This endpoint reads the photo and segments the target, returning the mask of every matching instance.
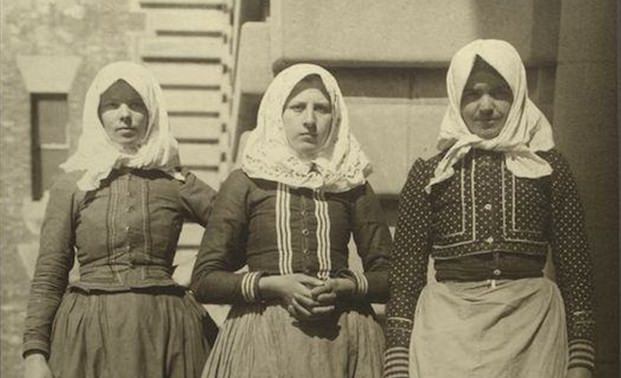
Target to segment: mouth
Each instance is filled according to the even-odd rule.
[[[498,118],[478,118],[480,119],[475,119],[475,121],[485,126],[494,126],[502,119]]]
[[[116,129],[116,132],[122,134],[122,135],[131,136],[136,134],[137,132],[137,130],[135,128],[131,127],[120,127]]]

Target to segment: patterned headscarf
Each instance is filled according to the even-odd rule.
[[[343,192],[364,184],[371,171],[370,163],[350,131],[347,110],[339,87],[334,77],[322,67],[310,64],[298,64],[285,69],[276,76],[263,96],[258,113],[257,126],[249,135],[242,157],[241,168],[250,177],[275,181],[295,187],[301,187],[332,192]],[[285,103],[294,88],[302,79],[316,74],[321,80],[327,91],[332,107],[332,123],[328,138],[315,158],[309,160],[301,159],[290,146],[286,137],[282,115]]]
[[[158,169],[180,180],[184,179],[177,169],[179,165],[178,145],[170,131],[161,88],[154,76],[144,66],[131,62],[116,62],[106,66],[99,71],[87,92],[84,104],[82,124],[82,131],[77,150],[61,167],[65,172],[85,170],[77,184],[79,189],[89,191],[99,188],[101,181],[107,177],[112,169],[123,167],[146,169]],[[124,80],[140,95],[148,111],[148,121],[146,133],[135,154],[123,152],[120,147],[113,143],[105,131],[98,113],[101,94],[118,80]]]
[[[453,57],[447,75],[447,88],[449,105],[442,122],[437,145],[438,149],[448,151],[435,169],[434,176],[426,188],[428,192],[432,185],[444,181],[454,174],[453,165],[465,156],[473,147],[477,148],[504,152],[506,166],[517,177],[536,178],[552,174],[552,167],[534,152],[538,151],[546,151],[553,148],[554,144],[551,126],[547,119],[528,97],[525,67],[517,51],[509,43],[499,40],[475,40],[462,48]],[[471,133],[461,116],[460,107],[461,96],[475,62],[477,55],[494,68],[508,83],[513,94],[513,101],[504,126],[499,135],[492,139],[486,140]]]

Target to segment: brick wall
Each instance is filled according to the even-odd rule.
[[[134,36],[144,29],[144,15],[131,12],[130,0],[31,0],[27,1],[3,1],[1,12],[1,64],[0,163],[0,199],[1,211],[0,224],[1,296],[0,319],[2,328],[0,377],[21,377],[21,337],[28,285],[28,277],[18,257],[18,245],[37,242],[36,233],[29,230],[24,220],[24,210],[38,206],[29,206],[31,196],[30,159],[30,95],[26,88],[16,60],[19,55],[77,56],[82,60],[68,95],[69,115],[69,132],[72,151],[79,136],[82,104],[85,93],[96,72],[107,63],[117,60],[132,60]]]

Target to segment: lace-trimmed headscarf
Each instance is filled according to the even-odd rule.
[[[525,67],[517,51],[509,43],[499,40],[475,40],[462,48],[453,56],[447,75],[447,88],[449,105],[442,122],[437,145],[438,149],[448,151],[435,169],[434,176],[426,188],[428,192],[432,185],[444,181],[454,174],[453,165],[463,158],[473,147],[477,148],[504,152],[506,166],[517,177],[536,178],[552,174],[552,167],[534,152],[538,151],[547,151],[554,147],[552,129],[547,119],[528,97]],[[497,137],[486,140],[471,133],[461,116],[460,107],[461,96],[478,55],[482,59],[499,73],[509,85],[513,95],[513,101],[504,126]]]
[[[179,159],[177,142],[171,134],[161,88],[154,76],[144,66],[131,62],[116,62],[106,66],[99,71],[87,92],[84,104],[82,123],[82,133],[80,137],[77,150],[61,167],[65,172],[85,170],[85,172],[77,183],[79,190],[90,191],[99,188],[101,181],[107,177],[112,169],[123,167],[160,170],[179,180],[185,180],[178,170]],[[126,153],[108,137],[97,111],[102,93],[118,80],[124,80],[141,96],[148,113],[148,121],[145,136],[139,143],[136,153]]]
[[[256,128],[251,131],[242,155],[241,168],[250,177],[275,181],[295,187],[301,187],[332,192],[343,192],[364,184],[371,171],[370,163],[350,131],[347,110],[339,87],[334,77],[322,67],[310,64],[298,64],[285,69],[276,76],[263,96],[258,113]],[[282,115],[285,103],[295,86],[305,78],[314,75],[319,76],[329,96],[332,112],[332,122],[328,138],[315,157],[311,159],[302,159],[290,146],[286,137]]]

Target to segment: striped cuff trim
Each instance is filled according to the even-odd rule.
[[[393,347],[385,351],[384,356],[385,360],[388,361],[396,358],[403,357],[409,358],[409,348],[405,347]]]
[[[569,348],[577,347],[584,348],[589,348],[594,351],[594,344],[591,340],[587,339],[574,339],[569,342]]]
[[[367,294],[368,290],[368,281],[366,277],[363,273],[352,271],[353,275],[354,279],[355,277],[356,287],[355,294],[360,296],[364,296]]]
[[[578,360],[570,360],[568,365],[568,369],[574,368],[577,367],[582,367],[588,369],[592,371],[594,370],[594,363],[586,362],[588,361]]]
[[[251,303],[255,302],[259,300],[258,283],[258,279],[262,276],[261,272],[251,272],[244,274],[241,283],[241,290],[242,296],[245,302]]]
[[[407,359],[400,361],[396,361],[393,363],[386,363],[384,366],[384,372],[385,376],[391,376],[391,377],[397,374],[405,374],[405,375],[409,374],[409,361]]]
[[[594,368],[595,354],[595,350],[593,344],[591,340],[583,339],[574,339],[569,344],[569,361],[568,368],[577,367],[584,367],[593,370]]]

